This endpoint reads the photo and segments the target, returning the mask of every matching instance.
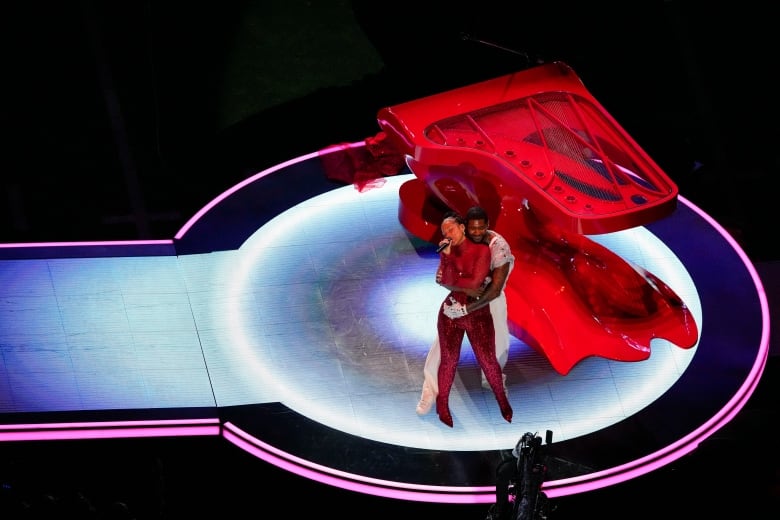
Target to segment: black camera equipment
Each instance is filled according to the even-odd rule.
[[[552,431],[547,430],[544,445],[541,437],[529,432],[522,435],[512,452],[514,461],[503,461],[497,469],[496,496],[496,503],[492,505],[488,513],[487,520],[547,520],[551,507],[549,500],[541,488],[547,473],[547,453],[552,440]]]

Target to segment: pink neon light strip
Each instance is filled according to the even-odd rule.
[[[80,440],[104,438],[138,438],[161,437],[192,436],[218,436],[221,430],[219,426],[192,426],[188,427],[133,428],[112,429],[48,430],[10,432],[3,434],[0,440],[5,441],[34,441],[57,440]]]
[[[108,438],[156,437],[171,436],[218,436],[221,432],[221,427],[217,418],[210,419],[123,421],[60,423],[0,425],[0,441],[72,440],[83,439]]]
[[[195,224],[204,215],[217,205],[241,189],[263,177],[285,168],[291,165],[299,163],[315,157],[325,155],[348,148],[357,148],[365,145],[364,141],[352,143],[341,145],[333,145],[317,152],[313,152],[284,162],[271,167],[258,173],[227,190],[210,202],[194,215],[179,231],[175,236],[175,239],[181,239]]]
[[[254,437],[233,424],[228,422],[224,424],[225,433],[229,432],[242,440],[251,444],[264,452],[288,461],[299,466],[305,466],[321,472],[325,472],[332,473],[349,480],[357,480],[379,484],[385,487],[394,487],[419,490],[428,490],[445,491],[449,493],[462,493],[467,492],[480,491],[492,488],[478,487],[446,486],[437,486],[402,483],[372,478],[353,474],[323,466],[290,454]]]
[[[33,423],[9,425],[0,425],[0,431],[13,429],[16,430],[24,429],[29,430],[41,429],[76,428],[89,428],[97,426],[104,428],[111,427],[127,427],[150,426],[181,425],[192,425],[219,424],[219,418],[206,418],[204,419],[164,420],[115,421],[72,422],[54,423]]]
[[[763,325],[758,356],[745,382],[737,393],[719,412],[703,425],[678,441],[657,452],[632,462],[603,471],[569,479],[546,482],[543,487],[547,495],[551,498],[590,491],[620,483],[646,474],[674,461],[693,451],[706,439],[734,418],[744,406],[757,386],[766,364],[769,342],[769,311],[765,291],[758,275],[750,260],[735,240],[717,222],[695,205],[683,198],[678,198],[722,234],[729,244],[738,254],[747,268],[756,287],[761,307]],[[470,499],[464,499],[465,495],[426,492],[427,486],[409,486],[401,483],[377,481],[369,478],[346,474],[310,463],[296,457],[292,457],[258,440],[239,432],[234,426],[225,424],[224,436],[260,458],[294,473],[328,484],[348,489],[384,496],[409,500],[462,503],[482,503],[494,500],[491,488],[432,488],[444,491],[475,492]],[[417,491],[399,490],[404,487],[417,489]],[[361,481],[372,484],[361,484],[356,481]]]
[[[483,496],[475,494],[455,494],[413,491],[408,484],[390,482],[386,484],[397,486],[396,488],[383,487],[369,482],[370,480],[379,481],[351,475],[353,479],[349,479],[327,474],[321,471],[307,468],[273,454],[244,439],[230,430],[225,429],[222,436],[230,442],[261,459],[287,471],[324,484],[360,493],[397,499],[411,501],[442,503],[456,503],[463,504],[490,503],[496,499],[491,489],[491,494]],[[308,466],[328,469],[309,463]],[[332,472],[344,475],[349,475],[342,472]],[[404,486],[408,489],[400,489]],[[451,488],[455,491],[459,488]],[[365,483],[357,479],[362,479]]]
[[[442,487],[415,485],[372,479],[323,467],[285,453],[244,433],[228,422],[222,432],[218,418],[180,421],[133,421],[0,425],[0,441],[25,440],[91,439],[98,438],[211,435],[222,434],[224,438],[260,458],[283,469],[326,484],[363,493],[405,500],[446,503],[489,503],[495,500],[493,487]],[[607,470],[569,479],[545,482],[544,489],[550,498],[585,492],[624,482],[655,470],[691,452],[702,442],[734,418],[744,406],[755,389],[766,365],[769,343],[769,309],[764,288],[752,263],[736,241],[713,219],[688,200],[678,198],[721,233],[743,261],[753,279],[760,301],[763,327],[758,356],[749,376],[738,392],[718,414],[691,434],[655,453],[627,464]],[[285,162],[263,171],[237,185],[216,198],[193,217],[176,235],[177,239],[184,235],[201,217],[220,202],[248,184],[264,176],[296,163],[345,148],[339,145]],[[160,244],[172,244],[171,240],[155,241],[72,242],[60,243],[0,244],[0,248],[27,247]],[[364,146],[363,142],[346,145],[352,147]]]
[[[705,440],[733,419],[748,401],[759,382],[767,361],[769,346],[769,308],[765,290],[752,263],[740,246],[720,224],[688,200],[680,196],[679,199],[702,217],[705,221],[718,230],[737,253],[747,268],[757,290],[761,309],[763,326],[758,355],[748,377],[739,390],[719,412],[703,425],[678,441],[655,453],[627,464],[615,467],[605,471],[574,478],[545,483],[544,488],[550,498],[589,491],[627,481],[655,470],[678,459],[694,450]]]

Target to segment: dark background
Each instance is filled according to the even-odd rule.
[[[772,88],[775,30],[769,10],[753,0],[723,5],[705,1],[570,2],[483,2],[465,7],[442,1],[377,3],[366,0],[323,2],[252,0],[230,2],[120,1],[35,2],[12,0],[4,5],[2,107],[3,126],[1,242],[171,238],[186,220],[219,193],[267,166],[335,143],[360,140],[379,131],[374,115],[380,108],[525,68],[539,62],[564,61],[573,67],[589,90],[678,184],[681,194],[719,219],[757,260],[776,257],[765,235],[778,161],[774,148],[777,101]]]
[[[453,2],[252,0],[218,2],[80,0],[73,2],[8,0],[0,17],[2,153],[0,159],[0,242],[167,239],[216,195],[268,166],[337,143],[361,140],[379,131],[375,117],[380,108],[559,59],[571,65],[594,96],[678,184],[682,195],[712,215],[732,233],[756,263],[777,261],[771,206],[778,172],[775,73],[776,26],[769,5],[752,0],[727,4],[702,1],[564,2],[480,2],[461,7]],[[155,440],[41,443],[2,446],[0,466],[4,494],[33,503],[51,495],[62,502],[76,491],[85,492],[106,516],[115,499],[130,504],[138,518],[187,518],[201,514],[270,517],[274,508],[284,518],[313,514],[350,518],[388,516],[484,519],[485,505],[451,506],[394,502],[324,487],[272,467],[218,439],[159,439]],[[561,500],[556,518],[637,516],[675,518],[707,512],[723,519],[724,511],[754,512],[768,505],[778,511],[777,454],[764,448],[776,416],[776,382],[765,376],[746,409],[711,441],[680,462],[612,490]]]

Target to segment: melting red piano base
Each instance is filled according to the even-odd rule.
[[[665,339],[682,348],[692,348],[698,340],[698,328],[690,311],[673,290],[657,277],[583,235],[563,230],[550,222],[542,223],[530,209],[522,207],[512,214],[512,228],[502,233],[509,242],[516,258],[516,263],[506,287],[509,326],[513,334],[545,356],[557,372],[565,376],[581,360],[592,355],[620,361],[641,361],[650,357],[650,340],[657,338]],[[447,207],[428,191],[421,180],[413,179],[404,183],[400,189],[399,220],[408,231],[419,238],[434,243],[438,241],[439,224]],[[455,211],[464,212],[468,207],[454,207]],[[463,205],[471,205],[470,201],[464,198]],[[509,221],[505,216],[499,222]]]
[[[473,205],[482,206],[490,216],[492,228],[507,239],[517,260],[506,287],[510,328],[519,337],[545,355],[558,373],[567,374],[577,362],[591,355],[622,361],[640,361],[650,357],[650,340],[661,337],[683,348],[692,348],[698,341],[698,328],[687,306],[663,281],[586,237],[636,227],[670,216],[677,204],[677,186],[594,98],[567,64],[556,62],[382,109],[376,115],[384,138],[381,143],[403,157],[416,178],[404,184],[400,191],[399,221],[410,233],[433,243],[439,242],[438,227],[444,211],[450,209],[463,214]]]

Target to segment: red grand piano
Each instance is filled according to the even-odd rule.
[[[691,348],[698,342],[698,328],[686,304],[659,278],[584,236],[637,227],[668,216],[676,209],[678,188],[586,89],[574,71],[564,63],[556,62],[379,110],[377,118],[380,128],[416,177],[401,186],[398,219],[409,232],[425,241],[438,242],[441,218],[448,209],[464,214],[471,205],[480,205],[489,212],[492,227],[509,241],[517,261],[506,288],[510,331],[545,355],[555,370],[564,375],[584,357],[597,356],[623,361],[640,361],[650,357],[650,340],[661,337],[682,348]]]

